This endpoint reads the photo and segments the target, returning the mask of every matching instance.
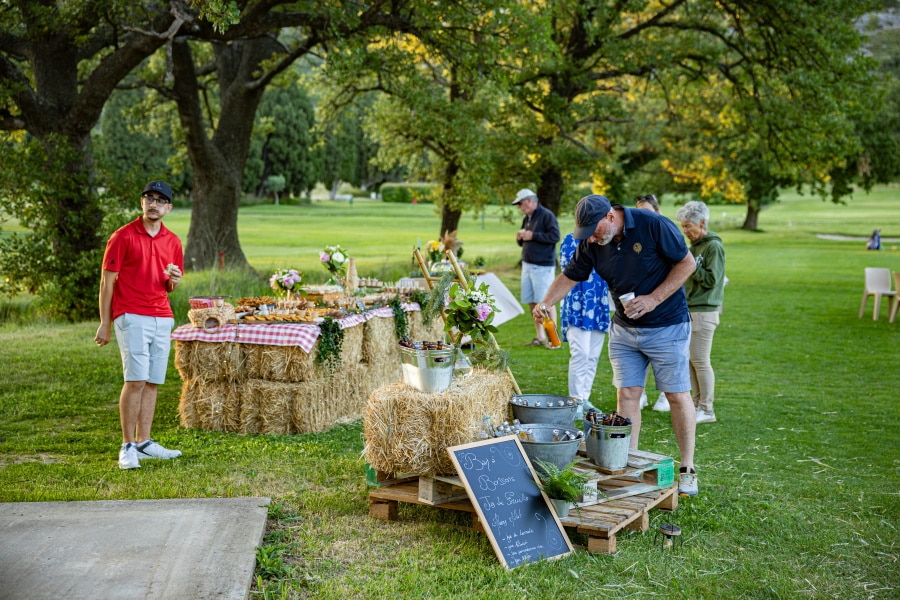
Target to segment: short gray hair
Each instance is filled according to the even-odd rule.
[[[676,221],[683,222],[687,221],[698,225],[704,220],[708,226],[710,213],[706,204],[700,201],[689,201],[676,212]]]

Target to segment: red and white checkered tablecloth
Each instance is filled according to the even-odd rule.
[[[172,333],[171,338],[178,341],[229,342],[283,346],[300,346],[307,354],[311,351],[320,333],[319,325],[293,323],[251,324],[225,324],[211,332],[186,324],[175,329]],[[375,317],[394,317],[391,307],[383,307],[358,314],[349,315],[336,320],[343,329],[359,325]],[[403,309],[408,312],[421,310],[417,303],[402,304]]]

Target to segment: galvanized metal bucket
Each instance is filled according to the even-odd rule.
[[[534,423],[559,425],[569,428],[573,427],[575,418],[582,401],[577,398],[567,396],[538,394],[520,394],[514,396],[510,402],[514,417],[524,424]]]
[[[433,393],[446,391],[450,386],[453,374],[454,356],[455,348],[436,350],[421,350],[400,346],[402,362],[402,372],[404,382],[422,392]]]
[[[591,425],[589,436],[586,442],[586,450],[588,457],[592,459],[594,463],[603,468],[614,470],[624,469],[627,465],[632,425],[610,426],[596,423]]]
[[[562,441],[553,441],[553,431],[558,430],[563,433],[578,433],[577,429],[548,424],[532,424],[525,427],[531,430],[535,442],[525,441],[520,441],[529,459],[538,471],[541,470],[537,467],[536,458],[563,469],[573,461],[580,445],[581,439]]]

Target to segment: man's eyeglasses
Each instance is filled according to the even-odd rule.
[[[154,203],[154,202],[158,205],[164,205],[169,203],[169,200],[164,197],[159,196],[155,196],[148,194],[146,194],[141,197],[149,204]]]

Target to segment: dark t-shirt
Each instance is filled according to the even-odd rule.
[[[565,268],[564,275],[575,281],[586,281],[593,269],[607,282],[616,306],[614,322],[632,327],[663,327],[690,321],[684,288],[680,288],[652,311],[635,320],[626,317],[619,296],[632,291],[636,296],[649,294],[665,280],[674,265],[684,259],[688,252],[688,248],[679,230],[670,220],[651,211],[624,208],[624,236],[620,242],[612,241],[608,245],[589,244],[586,239],[580,243],[573,258]]]

